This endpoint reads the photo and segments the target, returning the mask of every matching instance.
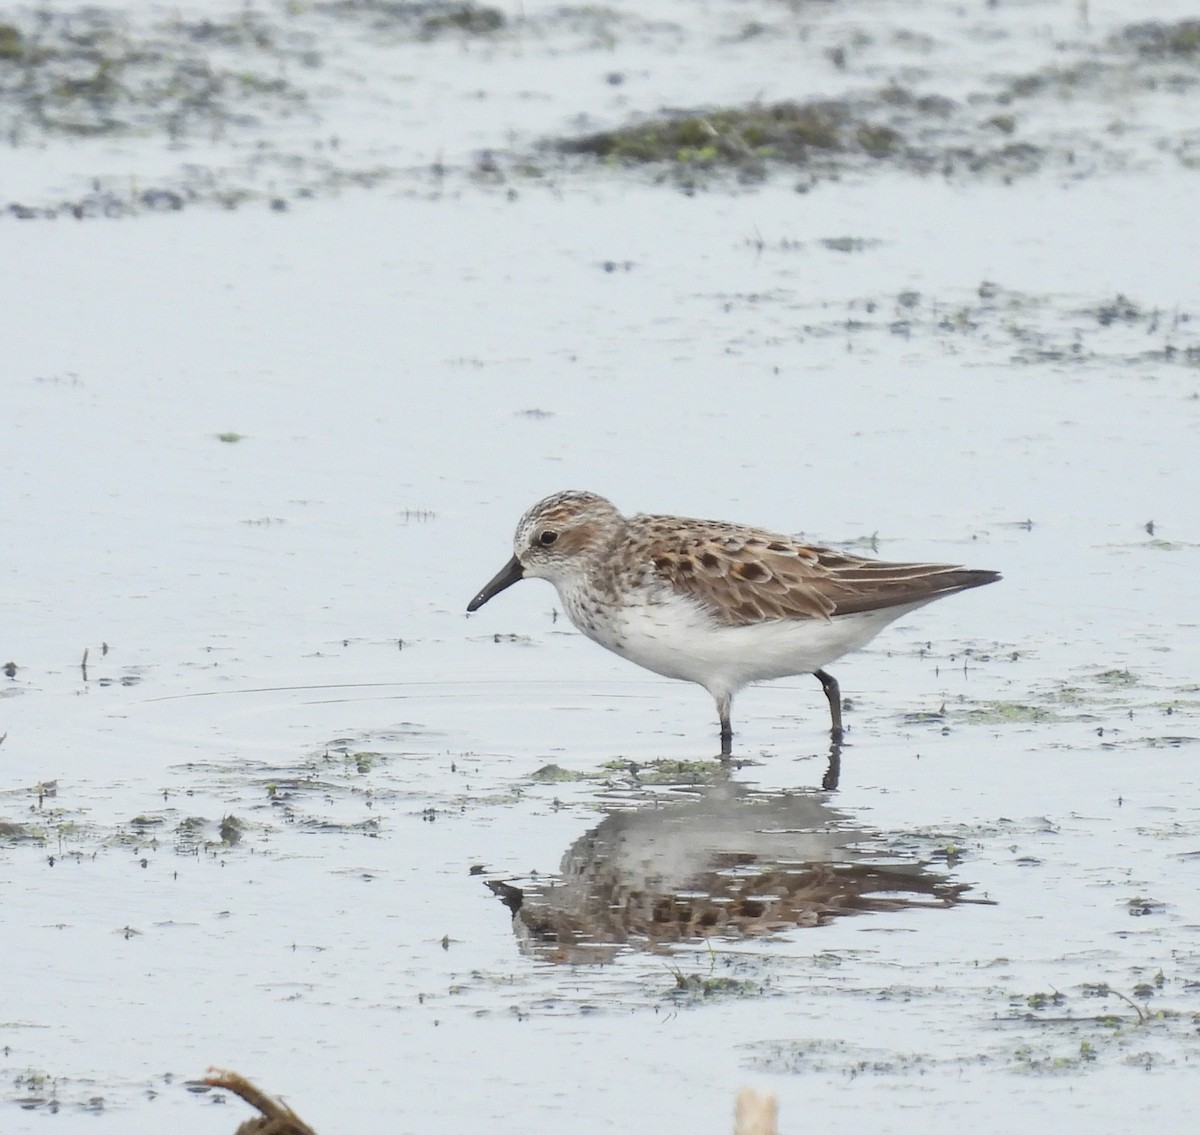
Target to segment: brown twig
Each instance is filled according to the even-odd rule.
[[[202,1082],[209,1086],[226,1090],[235,1094],[262,1113],[261,1117],[247,1121],[238,1128],[237,1135],[317,1135],[314,1131],[287,1106],[270,1096],[236,1072],[221,1069],[209,1068],[209,1074]]]
[[[1104,989],[1105,995],[1112,995],[1124,1001],[1132,1007],[1137,1014],[1139,1025],[1145,1024],[1147,1020],[1147,1016],[1143,1009],[1130,997],[1124,993],[1118,990],[1106,985]]]

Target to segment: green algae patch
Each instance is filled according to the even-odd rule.
[[[46,833],[32,826],[18,822],[0,821],[0,846],[7,844],[20,844],[24,843],[43,844],[47,842]]]
[[[363,23],[373,31],[387,33],[400,38],[426,42],[446,35],[487,36],[502,30],[509,24],[504,11],[496,7],[471,3],[455,3],[444,0],[426,0],[419,2],[404,0],[333,0],[315,5],[319,13],[342,21]]]
[[[720,999],[758,997],[767,992],[761,983],[750,980],[712,974],[685,974],[680,968],[673,971],[675,985],[666,996],[677,1005],[690,1006]]]
[[[871,174],[887,167],[920,175],[997,179],[1008,182],[1053,168],[1080,177],[1081,154],[1119,167],[1129,160],[1104,138],[1086,135],[1064,136],[1047,112],[1061,100],[1117,100],[1149,96],[1166,89],[1185,89],[1200,81],[1200,20],[1127,25],[1102,42],[1081,48],[1070,61],[1003,77],[959,100],[893,82],[884,88],[855,91],[835,99],[658,111],[619,127],[550,143],[558,153],[586,155],[620,167],[655,167],[688,189],[704,183],[703,171],[734,173],[743,181],[758,181],[777,169],[803,169],[809,183],[847,173]],[[1161,137],[1156,149],[1175,155],[1186,166],[1197,162],[1188,136]]]
[[[422,18],[418,34],[419,39],[432,39],[444,34],[456,32],[472,36],[488,35],[504,28],[506,21],[504,13],[498,8],[468,4],[448,6],[444,11],[436,11]]]
[[[1109,689],[1121,689],[1134,687],[1139,684],[1138,676],[1126,669],[1114,669],[1099,672],[1093,675],[1093,680],[1098,684]]]
[[[126,14],[91,8],[57,12],[47,8],[35,17],[0,25],[0,132],[14,145],[49,134],[76,138],[159,135],[176,144],[185,139],[218,137],[232,127],[293,114],[306,103],[307,94],[274,71],[282,59],[294,62],[309,49],[310,37],[286,34],[264,16],[250,9],[228,22],[173,20],[144,29]],[[213,48],[254,52],[253,63],[244,58],[218,61]]]
[[[544,766],[533,772],[530,776],[531,780],[538,783],[572,783],[595,780],[598,774],[592,772],[567,769],[552,763]]]
[[[1032,724],[1059,721],[1059,715],[1053,710],[1045,706],[997,700],[980,703],[966,712],[966,720],[979,724]]]
[[[665,785],[706,783],[722,775],[728,767],[719,760],[678,760],[661,758],[656,760],[643,763],[626,760],[616,760],[608,762],[603,766],[606,770],[627,774],[639,785]]]
[[[701,182],[703,173],[733,173],[742,181],[760,181],[773,169],[801,170],[807,177],[796,188],[804,190],[813,182],[855,172],[866,175],[886,167],[923,175],[964,173],[1010,179],[1038,171],[1054,155],[1045,147],[1013,136],[1021,127],[1016,116],[1002,112],[980,133],[977,109],[934,94],[922,94],[896,83],[884,88],[859,92],[835,100],[794,101],[692,110],[668,110],[618,128],[553,142],[550,147],[565,155],[586,155],[620,167],[652,167],[671,175],[686,188]]]
[[[562,153],[590,155],[611,162],[630,164],[662,163],[703,168],[723,168],[758,174],[767,160],[802,167],[810,166],[817,158],[890,157],[903,149],[904,138],[897,128],[864,120],[847,101],[785,102],[762,106],[730,107],[692,112],[670,112],[624,127],[560,141],[556,146]]]
[[[1129,25],[1114,38],[1117,45],[1131,47],[1142,56],[1157,59],[1191,57],[1200,62],[1200,20],[1190,19],[1171,24],[1153,22]]]
[[[10,24],[0,24],[0,61],[7,62],[19,61],[24,55],[26,49],[24,37],[19,29]]]

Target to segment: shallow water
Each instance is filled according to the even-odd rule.
[[[5,532],[0,699],[0,901],[9,974],[3,1024],[5,1131],[38,1131],[86,1110],[97,1130],[229,1132],[246,1110],[185,1087],[211,1064],[234,1068],[287,1099],[316,1130],[490,1130],[728,1129],[734,1089],[747,1080],[780,1096],[783,1129],[859,1127],[864,1106],[884,1132],[1178,1126],[1195,1096],[1197,985],[1200,483],[1200,388],[1194,172],[1165,158],[1152,167],[965,183],[890,172],[795,192],[787,176],[685,196],[640,176],[585,168],[509,194],[462,178],[431,195],[422,176],[271,209],[208,206],[114,221],[0,221],[5,370],[0,385]],[[464,604],[503,561],[518,513],[563,486],[601,490],[624,508],[740,519],[906,559],[944,559],[1003,571],[1004,582],[915,613],[834,670],[852,704],[838,792],[825,794],[824,698],[800,678],[743,692],[733,707],[739,763],[722,776],[709,695],[635,670],[571,632],[542,584],[518,586],[468,620]],[[660,79],[640,109],[755,93],[716,33],[730,9],[715,6],[688,29],[720,59],[711,75],[666,34],[628,35],[604,52],[491,48],[481,79],[477,45],[443,42],[403,48],[464,89],[512,68],[530,91],[528,137],[565,126],[571,59],[632,70],[626,52],[654,58]],[[611,914],[616,897],[656,895],[725,917],[729,888],[827,856],[942,880],[960,899],[828,917],[807,906],[788,921],[675,942]],[[152,140],[13,150],[28,186],[70,185],[65,169],[166,161]],[[563,900],[589,961],[530,937],[486,883]],[[1027,41],[978,33],[976,73],[1043,64]],[[443,124],[454,161],[496,126],[490,111]],[[1077,6],[1023,5],[1046,49]],[[879,5],[868,14],[919,26],[926,9]],[[441,96],[414,74],[412,118]],[[946,80],[967,83],[968,63],[947,49]],[[1093,39],[1121,14],[1091,8]],[[716,798],[720,820],[695,819]]]

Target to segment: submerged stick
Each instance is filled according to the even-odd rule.
[[[209,1086],[230,1091],[261,1112],[261,1117],[249,1120],[239,1126],[236,1135],[317,1135],[314,1131],[287,1106],[270,1096],[236,1072],[221,1069],[209,1068],[209,1075],[201,1082]]]

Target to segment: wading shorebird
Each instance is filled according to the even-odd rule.
[[[522,578],[544,578],[554,584],[571,623],[595,642],[655,673],[700,684],[714,697],[719,715],[721,756],[730,757],[732,741],[730,711],[733,694],[751,682],[812,673],[823,687],[831,712],[831,737],[836,746],[843,736],[839,683],[823,668],[847,653],[861,648],[889,623],[938,598],[999,580],[999,572],[939,564],[881,562],[802,542],[792,537],[738,524],[659,515],[623,516],[607,499],[589,492],[564,490],[539,501],[521,519],[515,532],[513,557],[467,606],[470,613]]]

